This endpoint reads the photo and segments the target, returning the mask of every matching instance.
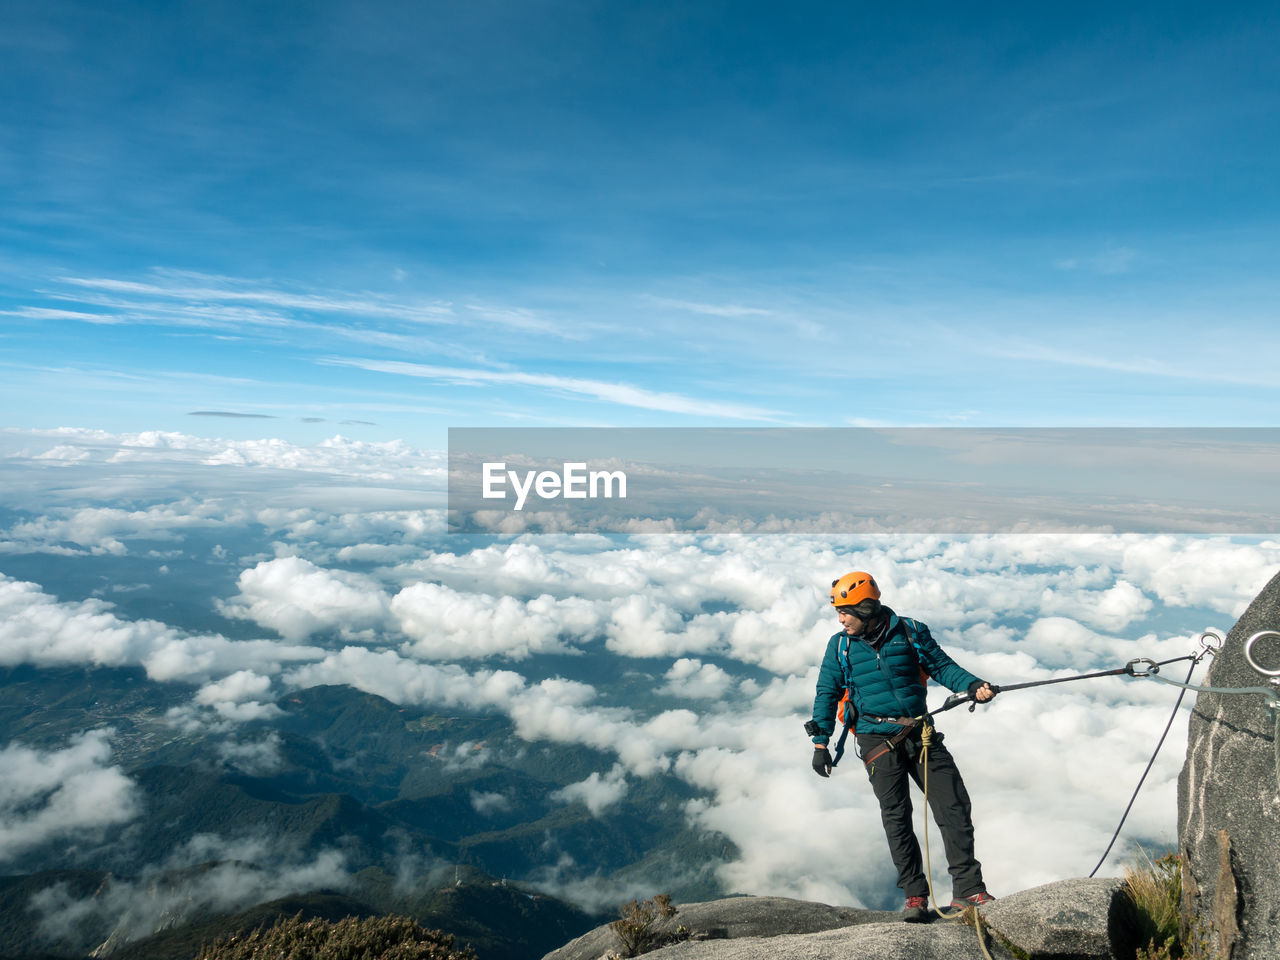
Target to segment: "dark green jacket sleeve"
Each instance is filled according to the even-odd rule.
[[[820,669],[816,689],[812,718],[821,732],[812,738],[815,744],[827,744],[834,731],[836,708],[845,691],[842,668],[839,663],[838,649],[840,634],[836,634],[829,640]]]
[[[917,621],[916,649],[922,665],[929,676],[953,692],[970,691],[980,685],[983,681],[954,662],[942,649],[932,637],[927,626]]]

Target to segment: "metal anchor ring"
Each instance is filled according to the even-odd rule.
[[[1200,635],[1199,640],[1201,651],[1200,657],[1206,655],[1215,656],[1223,648],[1225,641],[1225,637],[1219,632],[1215,630],[1207,630]]]
[[[1244,656],[1251,667],[1260,674],[1267,677],[1280,677],[1280,668],[1274,669],[1265,669],[1252,657],[1252,648],[1255,642],[1261,638],[1268,637],[1280,639],[1280,631],[1272,630],[1265,630],[1254,634],[1244,643]]]
[[[1159,672],[1159,665],[1154,661],[1148,658],[1136,658],[1127,662],[1125,670],[1128,674],[1135,677],[1145,677],[1150,676]],[[1140,671],[1136,668],[1138,664],[1147,664],[1146,668]]]

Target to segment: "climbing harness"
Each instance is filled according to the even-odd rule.
[[[867,717],[876,722],[883,722],[899,724],[903,729],[883,742],[880,746],[866,756],[862,758],[865,766],[870,767],[881,757],[893,750],[908,737],[911,733],[923,720],[923,716],[914,718],[898,717]]]

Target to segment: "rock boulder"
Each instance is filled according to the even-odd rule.
[[[1179,779],[1179,841],[1184,860],[1184,914],[1210,942],[1212,956],[1225,960],[1275,960],[1280,954],[1280,788],[1277,783],[1276,722],[1264,695],[1239,695],[1199,693],[1189,724],[1187,757]],[[1264,630],[1280,630],[1280,577],[1274,577],[1235,624],[1201,684],[1219,687],[1255,687],[1271,685],[1246,662],[1243,648],[1250,637]],[[1253,657],[1265,667],[1280,668],[1280,638],[1257,640]]]
[[[936,920],[929,924],[903,924],[900,913],[862,910],[772,897],[743,897],[679,906],[676,915],[662,922],[667,933],[683,928],[688,939],[643,954],[646,960],[952,960],[962,957],[982,957],[975,929],[960,922]],[[1130,907],[1120,881],[1079,879],[1050,884],[1003,898],[982,909],[990,954],[999,960],[1030,957],[1034,960],[1119,960],[1133,956],[1133,945],[1128,939]],[[543,960],[595,960],[621,951],[619,942],[607,925],[592,931],[548,955]]]
[[[681,927],[687,928],[691,937],[703,939],[769,938],[789,934],[805,934],[899,918],[896,913],[842,907],[778,897],[733,897],[710,902],[679,905],[675,916],[657,921],[653,927],[658,936],[673,935]],[[619,942],[609,925],[594,929],[545,956],[542,960],[594,960],[620,949]]]

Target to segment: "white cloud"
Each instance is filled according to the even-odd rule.
[[[200,836],[170,856],[166,866],[173,871],[188,863],[219,861],[202,870],[166,874],[160,866],[148,867],[136,881],[112,877],[91,897],[80,901],[71,896],[66,883],[56,883],[32,896],[28,907],[40,915],[39,927],[43,935],[55,941],[72,942],[78,930],[86,928],[107,932],[125,943],[212,913],[233,913],[258,903],[315,890],[348,888],[352,881],[343,853],[333,850],[322,851],[307,860],[264,841],[223,841],[220,837]],[[106,936],[94,937],[99,944]]]
[[[58,428],[47,430],[0,430],[0,453],[6,465],[7,499],[10,506],[30,505],[46,516],[35,518],[23,537],[0,535],[0,550],[47,547],[50,539],[70,534],[91,540],[97,528],[122,543],[132,536],[151,537],[192,527],[242,522],[245,514],[273,510],[278,516],[323,507],[328,515],[353,514],[361,510],[410,513],[443,506],[448,457],[444,450],[418,450],[401,441],[365,442],[338,435],[308,446],[275,439],[232,440],[161,431],[118,433],[78,428]],[[81,508],[78,504],[89,498],[155,504],[144,509],[118,506]],[[206,500],[166,503],[175,488],[201,488]],[[442,511],[431,509],[435,531],[444,531]],[[59,470],[59,484],[49,485],[48,470]],[[286,484],[275,471],[288,471],[293,475]],[[58,459],[40,459],[55,449]]]
[[[344,684],[399,704],[464,705],[478,707],[500,706],[524,691],[526,680],[512,671],[480,671],[473,674],[455,665],[437,665],[410,660],[393,651],[373,651],[366,648],[349,646],[336,653],[330,653],[320,662],[301,666],[286,672],[284,681],[300,688],[330,684]]]
[[[428,321],[436,323],[451,323],[452,311],[446,304],[434,303],[404,304],[377,297],[355,296],[344,293],[296,293],[258,286],[240,279],[193,274],[160,273],[157,278],[160,282],[145,282],[105,278],[61,277],[60,282],[84,289],[179,301],[190,301],[194,306],[215,303],[249,303],[308,313],[332,313],[363,318],[373,317],[417,323]]]
[[[363,359],[333,358],[325,362],[335,365],[350,366],[371,371],[436,380],[447,383],[472,384],[504,384],[535,387],[561,393],[569,393],[619,405],[666,412],[734,420],[776,421],[780,415],[775,411],[744,404],[706,400],[670,393],[657,392],[621,383],[508,370],[473,368],[444,367],[401,361],[384,361]]]
[[[498,571],[516,590],[611,599],[611,649],[635,655],[678,655],[690,644],[689,629],[708,628],[697,644],[722,656],[778,671],[774,682],[741,687],[757,696],[753,707],[710,700],[703,712],[669,711],[647,721],[622,707],[564,704],[530,689],[509,704],[520,735],[582,743],[613,751],[630,775],[669,768],[712,795],[689,808],[698,823],[729,835],[742,855],[722,872],[727,887],[842,902],[884,904],[894,885],[875,804],[852,752],[830,783],[813,776],[799,725],[808,715],[817,660],[834,625],[821,580],[857,567],[875,569],[893,607],[927,620],[950,653],[965,667],[1006,683],[1118,666],[1134,656],[1171,657],[1194,650],[1194,633],[1158,636],[1141,622],[1158,609],[1152,598],[1185,597],[1205,606],[1237,606],[1253,595],[1280,562],[1277,545],[1127,536],[1029,536],[861,538],[845,553],[819,538],[651,538],[619,544],[546,539],[487,548],[479,554],[418,562],[461,590]],[[950,713],[943,724],[975,796],[980,850],[993,888],[1010,889],[1089,870],[1099,855],[1173,703],[1167,692],[1135,680],[1111,678],[1085,685],[1006,694],[977,714]],[[1129,834],[1158,842],[1175,834],[1171,795],[1183,744],[1170,742],[1139,804]],[[1176,588],[1159,574],[1166,564],[1195,567],[1212,556],[1229,572],[1212,583],[1213,600]],[[872,865],[850,875],[845,858],[810,825],[838,819]],[[699,675],[706,664],[687,656],[666,680],[676,684]],[[1099,769],[1100,759],[1109,771],[1104,784],[1079,772]]]
[[[472,791],[470,795],[470,802],[473,809],[483,816],[489,816],[510,810],[511,806],[511,799],[500,792],[488,792]]]
[[[1121,563],[1125,576],[1143,585],[1165,603],[1177,606],[1200,605],[1237,618],[1277,570],[1279,552],[1275,544],[1241,545],[1222,538],[1204,539],[1156,536],[1147,538],[1126,538]]]
[[[721,668],[713,664],[704,664],[700,659],[682,658],[675,662],[665,675],[666,683],[659,691],[669,695],[690,699],[721,699],[732,693],[736,684],[734,678]]]
[[[176,632],[156,621],[124,621],[114,615],[111,604],[98,600],[62,603],[42,592],[37,584],[10,579],[0,574],[0,664],[30,663],[40,666],[83,664],[115,666],[140,663],[157,648],[176,639]]]
[[[33,544],[110,552],[136,535],[184,530],[183,510],[208,524],[263,523],[280,541],[282,555],[246,570],[233,604],[245,616],[297,639],[325,629],[403,645],[398,651],[350,645],[336,652],[288,643],[191,636],[158,621],[127,621],[102,601],[59,601],[35,585],[0,577],[0,663],[144,665],[153,679],[204,683],[187,714],[206,723],[265,716],[272,688],[341,682],[399,703],[498,711],[512,719],[519,737],[587,745],[617,758],[611,773],[573,785],[562,799],[607,806],[629,778],[668,770],[708,793],[687,810],[697,824],[725,833],[742,853],[722,874],[728,888],[849,903],[882,903],[894,884],[875,803],[852,752],[830,782],[813,776],[800,724],[808,717],[817,662],[835,625],[824,587],[847,569],[872,569],[898,612],[924,620],[958,663],[996,682],[1009,683],[1121,665],[1133,656],[1169,657],[1188,653],[1203,626],[1227,626],[1280,565],[1280,544],[1215,538],[1120,536],[829,537],[813,536],[526,537],[473,550],[441,542],[440,514],[427,510],[335,508],[278,498],[241,515],[227,505],[172,503],[161,509],[48,513],[23,530]],[[1108,679],[1001,695],[989,708],[948,713],[942,724],[974,796],[980,855],[996,892],[1089,870],[1110,832],[1173,703],[1168,689],[1133,679]],[[417,482],[430,457],[396,450],[295,448],[137,435],[127,454],[147,463],[241,458],[245,471],[265,466]],[[689,697],[692,708],[648,715],[640,704],[616,698],[611,678],[636,667],[614,659],[595,687],[560,679],[537,680],[538,653],[574,651],[666,660],[665,693]],[[1137,806],[1128,837],[1173,838],[1173,787],[1182,747],[1176,731]],[[267,770],[276,757],[270,737],[219,746],[224,762]],[[48,447],[101,464],[114,440],[49,434]],[[525,659],[531,675],[422,660]],[[858,869],[814,824],[835,823],[865,857]],[[344,561],[401,564],[361,577],[325,567]],[[734,682],[735,664],[767,670],[773,678]]]
[[[219,702],[241,703],[246,701],[262,699],[269,691],[271,683],[270,678],[256,673],[250,670],[241,670],[227,676],[218,681],[207,684],[198,691],[195,698],[196,702],[205,705],[212,705]]]
[[[743,306],[734,304],[711,304],[682,300],[657,297],[645,297],[646,300],[659,306],[668,307],[699,314],[733,319],[752,316],[767,316],[774,312],[767,309]]]
[[[56,461],[68,461],[73,462],[88,459],[90,455],[87,451],[68,445],[59,445],[36,455],[33,459]]]
[[[128,822],[140,812],[140,799],[136,785],[117,767],[109,766],[111,729],[96,729],[74,737],[66,749],[43,752],[12,743],[0,750],[0,861],[10,860],[29,849],[54,840],[72,840],[97,833],[110,826]]]
[[[569,785],[550,794],[551,799],[566,803],[580,802],[586,806],[593,816],[597,817],[606,810],[614,806],[625,797],[627,790],[626,772],[622,764],[616,764],[605,776],[595,771],[584,780]]]
[[[281,736],[273,731],[257,741],[224,741],[217,744],[216,755],[229,767],[250,776],[269,776],[281,770],[285,764],[281,750],[282,744]]]
[[[535,653],[569,652],[575,648],[569,640],[590,637],[599,628],[600,612],[592,602],[572,597],[560,599],[545,595],[523,602],[506,595],[464,594],[436,583],[416,583],[401,590],[389,605],[400,630],[411,639],[403,651],[420,659],[464,659],[497,656],[512,660],[522,660]]]
[[[378,584],[365,576],[342,571],[327,570],[295,555],[260,563],[241,573],[238,579],[239,594],[230,600],[219,602],[218,609],[226,616],[249,620],[275,630],[287,640],[301,641],[318,632],[333,631],[346,638],[354,638],[362,631],[382,626],[387,618],[391,602]]]
[[[195,682],[245,669],[268,673],[278,672],[284,664],[321,658],[323,650],[267,641],[232,641],[217,635],[186,635],[156,620],[129,621],[115,615],[112,605],[101,600],[61,601],[43,592],[37,584],[10,579],[0,574],[0,665],[27,663],[42,667],[84,664],[96,666],[143,666],[151,679],[161,681],[181,680]]]
[[[274,719],[282,715],[282,711],[269,700],[272,679],[250,670],[241,670],[207,684],[197,691],[192,704],[170,711],[170,721],[191,732],[196,732],[207,722],[198,707],[210,708],[219,718],[232,724]]]
[[[613,610],[607,630],[608,638],[605,644],[610,651],[629,657],[661,657],[692,652],[707,652],[717,645],[719,634],[703,617],[686,621],[678,610],[667,604],[643,594],[635,594],[621,601]]]
[[[175,540],[180,531],[245,522],[249,513],[218,503],[188,499],[132,510],[109,507],[82,507],[15,523],[4,535],[10,545],[9,552],[42,552],[48,548],[73,544],[95,555],[124,555],[129,551],[124,541],[132,539]],[[54,449],[78,451],[73,459],[80,461],[91,458],[90,451],[79,447],[61,446]]]

